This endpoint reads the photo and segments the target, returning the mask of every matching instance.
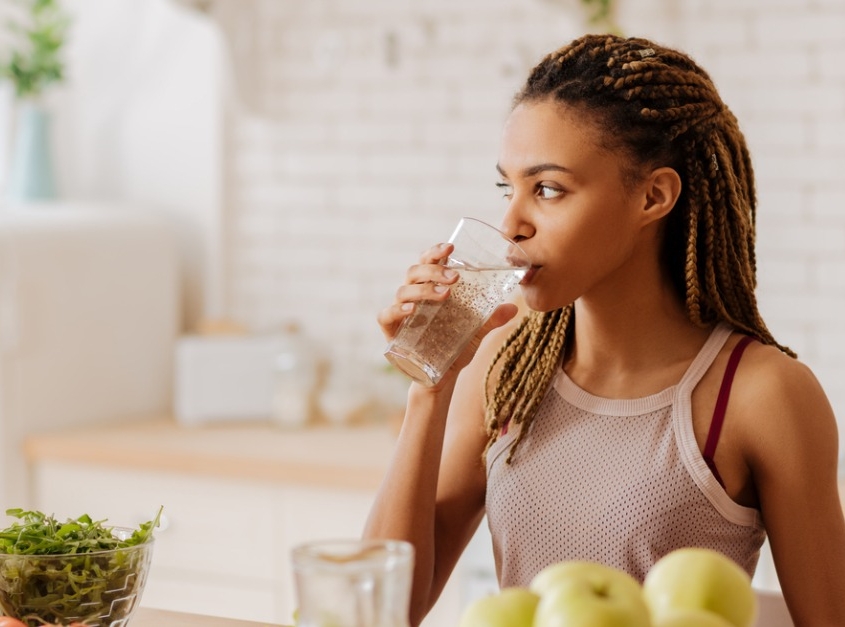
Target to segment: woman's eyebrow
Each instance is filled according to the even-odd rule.
[[[523,169],[521,173],[523,177],[531,177],[545,171],[556,171],[571,174],[572,172],[570,169],[560,165],[552,163],[542,163]],[[503,168],[498,163],[496,166],[497,171],[503,176],[507,176]]]

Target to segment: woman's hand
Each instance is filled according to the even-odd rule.
[[[405,282],[397,291],[393,304],[381,311],[378,316],[378,322],[387,341],[392,341],[403,321],[412,313],[419,302],[424,301],[442,302],[449,296],[449,286],[458,280],[458,273],[454,270],[446,267],[443,262],[453,250],[453,244],[443,243],[433,247],[423,253],[419,262],[408,269]]]
[[[443,264],[453,250],[453,245],[449,243],[441,243],[422,253],[419,263],[410,267],[406,274],[406,282],[397,290],[394,302],[378,314],[378,321],[384,335],[388,342],[392,341],[403,321],[412,314],[421,301],[442,302],[449,298],[450,286],[459,280],[459,273]],[[518,306],[508,303],[499,306],[448,371],[456,374],[472,360],[483,338],[492,330],[502,326],[512,319],[518,313]]]

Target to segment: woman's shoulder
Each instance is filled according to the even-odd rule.
[[[783,451],[785,446],[795,452],[806,446],[808,454],[825,439],[837,440],[834,414],[823,388],[811,368],[799,359],[786,354],[776,347],[758,342],[751,342],[743,355],[732,386],[730,402],[734,405],[732,413],[741,422],[750,450],[768,456],[775,448]]]
[[[823,392],[818,380],[810,367],[798,358],[792,357],[776,347],[758,342],[750,342],[741,359],[742,367],[737,373],[738,388],[753,396],[759,402],[769,398],[779,401],[811,397]],[[736,335],[732,344],[737,345],[742,336]]]

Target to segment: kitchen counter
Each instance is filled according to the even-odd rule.
[[[232,422],[184,427],[168,416],[157,416],[122,425],[84,428],[29,436],[24,443],[25,456],[31,464],[46,460],[83,463],[128,469],[150,470],[271,483],[295,483],[303,486],[373,490],[377,488],[385,472],[395,441],[395,436],[386,425],[352,427],[318,426],[296,429],[284,429],[267,422]]]
[[[271,624],[214,617],[202,615],[168,611],[141,607],[133,617],[131,621],[132,627],[273,627]]]
[[[134,526],[152,518],[160,506],[164,507],[150,575],[144,594],[144,607],[179,612],[279,624],[289,623],[295,606],[293,578],[289,563],[291,550],[298,544],[316,539],[359,537],[395,446],[396,432],[386,425],[336,426],[323,425],[287,430],[266,421],[235,421],[186,426],[167,416],[152,416],[134,421],[33,434],[24,441],[24,452],[31,471],[30,501],[25,506],[63,516],[78,516],[82,511],[117,525]],[[240,627],[240,623],[221,622],[207,625]],[[194,622],[173,623],[190,627],[199,619],[177,618]]]

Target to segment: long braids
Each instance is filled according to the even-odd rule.
[[[793,352],[775,341],[758,312],[755,294],[756,282],[755,234],[756,200],[750,155],[734,115],[724,106],[708,74],[682,53],[643,39],[589,34],[546,56],[533,70],[514,103],[553,100],[577,107],[604,130],[608,148],[621,149],[633,165],[629,175],[633,181],[646,168],[672,166],[682,178],[682,193],[667,219],[661,254],[665,266],[692,322],[704,328],[721,321],[793,356]],[[550,312],[531,312],[506,341],[488,371],[486,418],[489,446],[497,440],[505,423],[522,426],[506,457],[509,464],[562,360],[575,316],[572,305]]]

